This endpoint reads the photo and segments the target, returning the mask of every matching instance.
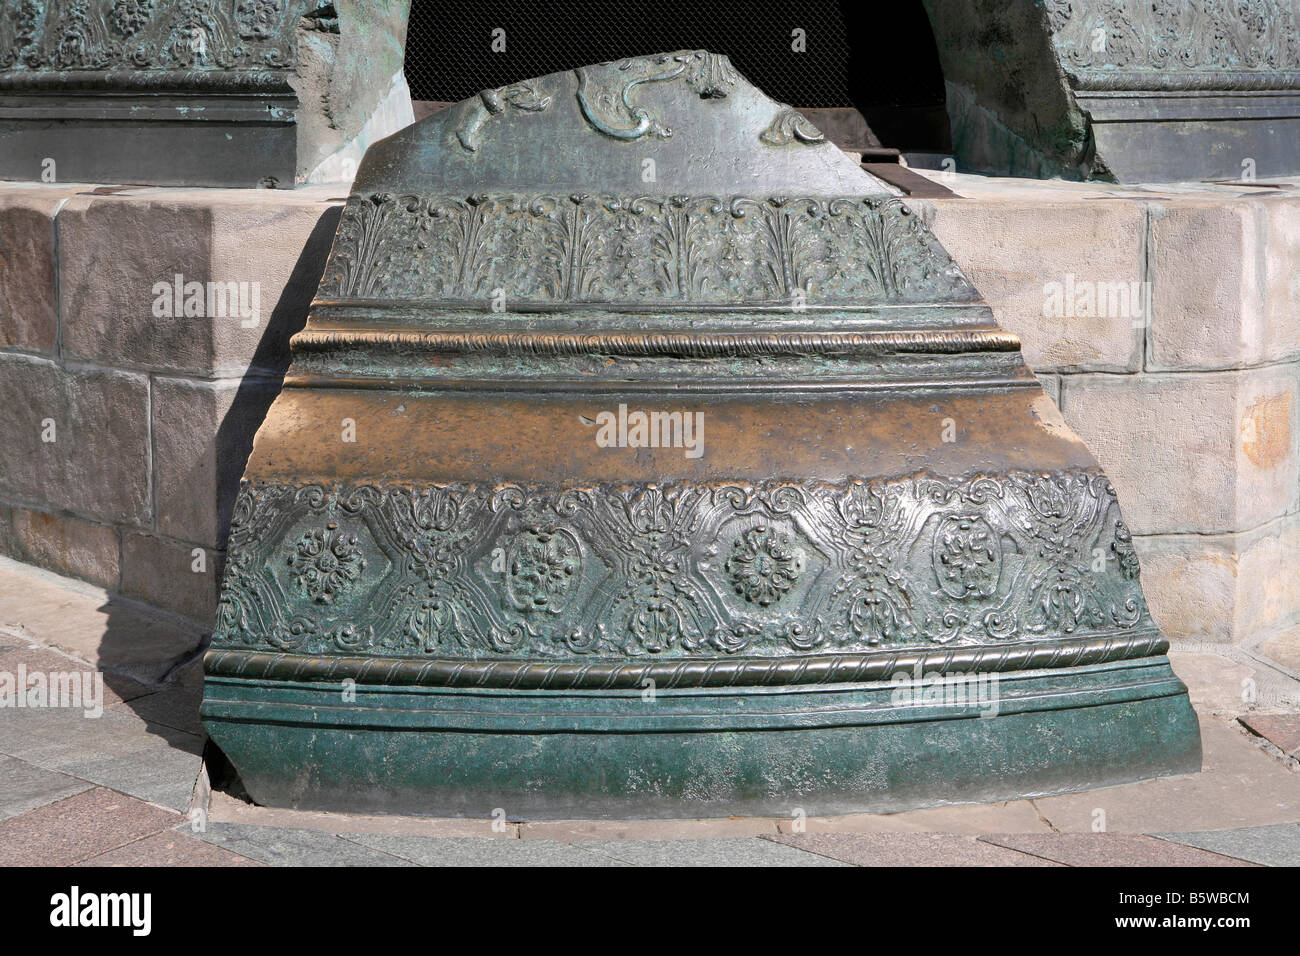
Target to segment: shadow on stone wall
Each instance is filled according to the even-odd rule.
[[[234,502],[255,435],[280,389],[290,361],[289,339],[305,325],[311,302],[319,285],[341,213],[341,207],[330,207],[323,214],[310,235],[278,300],[233,401],[216,433],[218,548],[224,553]]]
[[[114,596],[100,609],[108,615],[100,647],[100,660],[122,662],[105,667],[106,688],[124,700],[128,709],[145,722],[148,734],[164,739],[177,759],[200,753],[204,737],[197,713],[202,694],[201,658],[209,642],[213,620],[210,611],[194,622],[160,613],[136,603],[140,598]],[[200,607],[214,604],[224,566],[224,553],[234,501],[255,434],[280,389],[289,364],[289,338],[303,327],[332,243],[341,209],[333,206],[325,211],[312,231],[267,322],[263,336],[214,437],[217,474],[219,550],[210,552],[205,574],[193,574],[193,587],[211,590],[177,601],[150,601],[155,605]],[[159,586],[172,588],[185,579],[160,567]],[[206,465],[197,460],[190,475],[195,487],[200,487]]]

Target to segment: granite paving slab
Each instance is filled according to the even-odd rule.
[[[347,833],[347,839],[423,866],[531,866],[596,867],[629,865],[606,854],[588,849],[584,844],[545,840],[495,839],[476,837],[423,837],[397,834]]]
[[[1267,740],[1288,756],[1300,757],[1300,714],[1275,714],[1273,715],[1250,715],[1239,718],[1240,722],[1255,734]]]
[[[0,755],[0,822],[89,789],[94,785],[86,781],[61,773],[44,769],[17,758]]]
[[[195,754],[201,753],[201,740],[198,736],[163,726],[152,727],[127,709],[109,708],[99,717],[86,717],[81,711],[68,708],[21,708],[0,711],[0,752],[52,769],[61,769],[63,764],[108,757],[121,757],[159,748],[180,750]]]
[[[1243,828],[1232,830],[1152,834],[1158,838],[1267,866],[1279,866],[1300,867],[1300,824],[1279,824],[1270,826]]]
[[[702,867],[725,866],[786,867],[813,866],[843,866],[840,861],[768,841],[774,837],[745,837],[712,839],[591,841],[580,844],[584,850],[605,854],[618,861],[635,866],[681,866]]]
[[[518,839],[520,825],[508,823],[503,831],[492,830],[495,821],[488,818],[446,818],[369,814],[347,814],[255,806],[220,790],[213,790],[209,802],[209,819],[214,822],[243,824],[255,826],[314,830],[337,834],[381,833],[442,838],[451,837],[476,837],[509,840]]]
[[[1202,773],[1159,778],[1118,786],[1034,799],[1035,806],[1054,829],[1064,832],[1091,833],[1102,811],[1106,830],[1111,833],[1139,833],[1206,830],[1268,825],[1285,822],[1300,822],[1300,780],[1287,766],[1250,742],[1235,721],[1201,715],[1200,723],[1204,753]]]
[[[159,690],[118,705],[116,709],[125,709],[150,724],[157,724],[197,736],[202,736],[199,708],[202,697],[202,686],[170,684]]]
[[[0,822],[0,866],[49,866],[68,865],[117,848],[180,823],[180,815],[105,788],[96,788]]]
[[[801,823],[803,833],[832,832],[938,832],[977,835],[984,833],[1019,832],[1050,832],[1050,828],[1038,813],[1032,801],[1025,799],[996,804],[946,806],[886,814],[848,814],[830,817],[811,816],[802,821],[784,819],[777,821],[779,832],[789,835],[797,833],[796,826]]]
[[[193,652],[201,642],[202,632],[197,627],[114,598],[101,588],[0,557],[0,631],[16,631],[81,658],[95,666],[121,673],[142,683],[153,683],[174,666],[175,661]]]
[[[1003,847],[1075,867],[1117,866],[1130,867],[1176,866],[1217,867],[1252,866],[1249,862],[1153,838],[1145,835],[1114,833],[1061,833],[1057,834],[1005,834],[980,837],[981,842]]]
[[[907,832],[877,832],[873,833],[812,833],[771,836],[762,838],[856,866],[1054,866],[1053,862],[982,842],[972,835],[941,833]]]
[[[223,848],[174,829],[156,833],[112,850],[81,861],[78,866],[134,867],[139,866],[223,867],[260,866],[266,865]]]
[[[51,674],[72,674],[79,683],[79,692],[84,693],[88,689],[97,694],[103,692],[98,702],[100,707],[107,708],[150,693],[151,689],[129,678],[110,675],[100,675],[98,689],[92,683],[88,688],[82,675],[89,674],[94,682],[97,670],[85,661],[48,648],[25,645],[0,650],[0,671],[14,675],[15,681],[19,673],[19,666],[23,667],[30,687],[32,678],[37,674],[45,675],[45,683],[48,688]]]
[[[49,708],[5,711],[0,719],[0,752],[45,769],[62,772],[150,801],[180,810],[186,807],[201,765],[201,737],[145,721],[127,711],[109,709],[97,718],[87,718],[79,711]]]
[[[188,808],[202,763],[201,755],[165,747],[155,747],[127,755],[65,762],[59,769],[76,776],[144,800],[182,812]]]
[[[340,836],[318,831],[209,822],[205,831],[193,834],[205,841],[245,857],[273,865],[290,866],[413,866],[411,862],[374,848],[362,845]]]
[[[530,821],[519,825],[519,837],[524,840],[568,841],[574,842],[620,840],[667,840],[736,837],[745,837],[777,832],[777,821],[771,818],[755,817],[731,817],[733,818],[691,819]]]

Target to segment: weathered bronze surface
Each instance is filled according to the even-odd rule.
[[[408,0],[11,0],[0,5],[0,178],[73,182],[255,187],[289,187],[304,181],[364,128],[401,66]]]
[[[1254,179],[1300,173],[1300,3],[1288,0],[925,0],[944,71],[956,159],[961,168],[1002,175],[1108,179],[1123,182]]]
[[[917,215],[783,105],[768,100],[713,53],[686,51],[577,69],[482,93],[378,144],[366,155],[285,388],[258,434],[235,514],[202,711],[256,800],[278,805],[522,816],[642,816],[878,810],[1075,789],[1199,767],[1197,723],[1140,592],[1137,557],[1110,484],[1023,363],[1018,348]],[[943,698],[968,675],[997,679],[997,716],[981,716],[990,701]]]

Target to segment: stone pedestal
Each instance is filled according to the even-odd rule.
[[[926,0],[947,84],[955,154],[960,168],[1002,175],[1110,179],[1121,182],[1258,179],[1300,173],[1300,12],[1293,0],[1141,2],[1134,0]]]
[[[146,3],[123,0],[21,0],[0,11],[0,178],[68,182],[100,182],[172,185],[285,187],[306,182],[348,182],[368,144],[411,122],[410,100],[401,71],[408,1],[314,3],[309,0],[158,0]]]

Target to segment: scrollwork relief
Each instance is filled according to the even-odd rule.
[[[504,113],[509,109],[527,113],[543,112],[551,105],[552,97],[542,92],[533,80],[480,92],[477,99],[471,99],[463,109],[461,123],[455,132],[462,149],[474,153],[479,148],[483,128],[491,119]]]
[[[1143,3],[1136,0],[1047,0],[1046,6],[1055,45],[1067,69],[1088,72],[1113,70],[1187,72],[1300,71],[1300,18],[1293,0],[1152,0]]]
[[[311,5],[305,0],[184,0],[175,3],[158,0],[54,0],[44,5],[32,0],[21,0],[9,16],[10,26],[0,23],[0,67],[25,71],[97,70],[130,73],[161,70],[191,72],[284,70],[293,65],[296,23]],[[12,44],[6,35],[12,29]]]
[[[961,646],[1120,634],[1149,621],[1138,583],[1136,559],[1109,482],[1098,472],[1015,473],[954,481],[925,474],[901,479],[820,483],[596,485],[557,489],[463,483],[426,488],[286,486],[245,483],[236,505],[214,646],[380,656],[603,658],[646,655],[709,657],[952,645]]]
[[[728,59],[722,55],[697,50],[626,59],[576,69],[578,105],[584,118],[597,132],[618,140],[633,141],[646,136],[671,137],[673,132],[654,111],[633,101],[637,88],[645,84],[682,80],[697,95],[705,99],[726,97],[738,78]]]
[[[797,111],[787,106],[782,106],[770,124],[759,136],[760,141],[771,146],[782,146],[798,143],[814,145],[825,141],[825,136],[807,118]]]

